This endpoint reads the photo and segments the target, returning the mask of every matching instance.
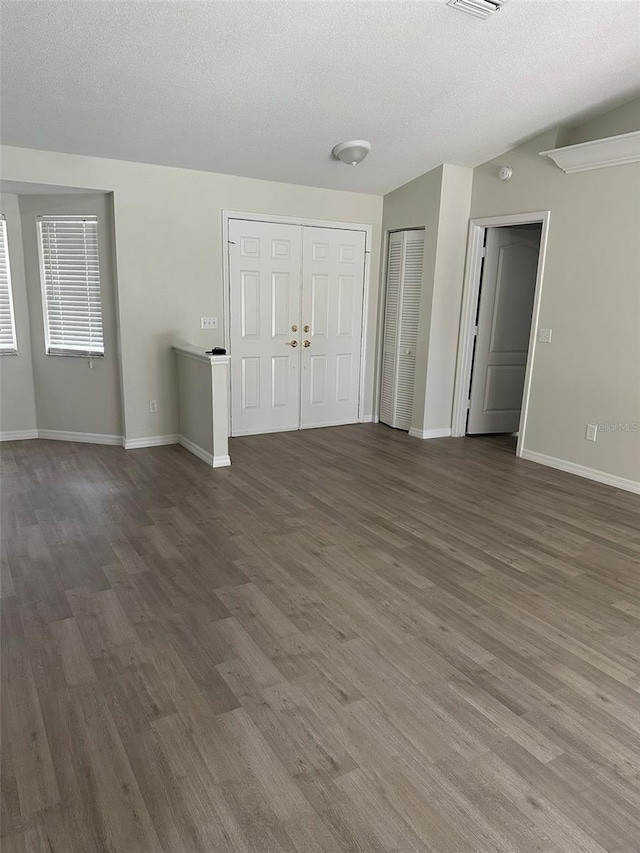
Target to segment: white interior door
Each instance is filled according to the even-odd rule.
[[[300,410],[300,341],[299,329],[301,298],[301,226],[241,220],[229,220],[232,435],[238,435],[298,429]]]
[[[474,355],[467,434],[514,432],[518,430],[532,317],[541,233],[540,228],[508,227],[495,227],[487,230],[486,253],[481,289],[478,318],[478,330]]]
[[[365,249],[365,232],[325,228],[303,227],[302,333],[302,361],[300,415],[300,428],[316,427],[358,422],[359,413],[360,361],[361,357]]]

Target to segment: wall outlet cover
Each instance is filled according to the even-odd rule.
[[[149,400],[149,409],[150,413],[157,413],[158,411],[158,401],[156,400]]]
[[[543,343],[551,343],[552,337],[552,329],[546,328],[539,328],[538,333],[538,342]]]
[[[591,441],[595,442],[597,437],[598,425],[593,423],[591,423],[586,425],[585,439]]]

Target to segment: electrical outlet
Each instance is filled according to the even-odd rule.
[[[158,401],[156,400],[149,400],[149,412],[152,413],[157,413],[158,411]]]
[[[218,317],[201,317],[201,330],[214,330],[218,328]]]
[[[538,342],[543,343],[551,343],[552,337],[552,329],[543,328],[539,328],[538,333]]]
[[[591,441],[595,442],[597,437],[598,428],[597,424],[590,423],[592,424],[587,424],[586,428],[585,439]]]

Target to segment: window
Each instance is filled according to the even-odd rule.
[[[0,353],[17,353],[17,344],[10,269],[5,215],[0,215]]]
[[[47,354],[81,356],[103,356],[104,351],[98,248],[98,224],[96,216],[38,216],[38,223],[46,348]]]

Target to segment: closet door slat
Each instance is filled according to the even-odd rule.
[[[394,428],[409,430],[411,425],[414,387],[424,249],[424,229],[390,233],[387,271],[380,420]]]

